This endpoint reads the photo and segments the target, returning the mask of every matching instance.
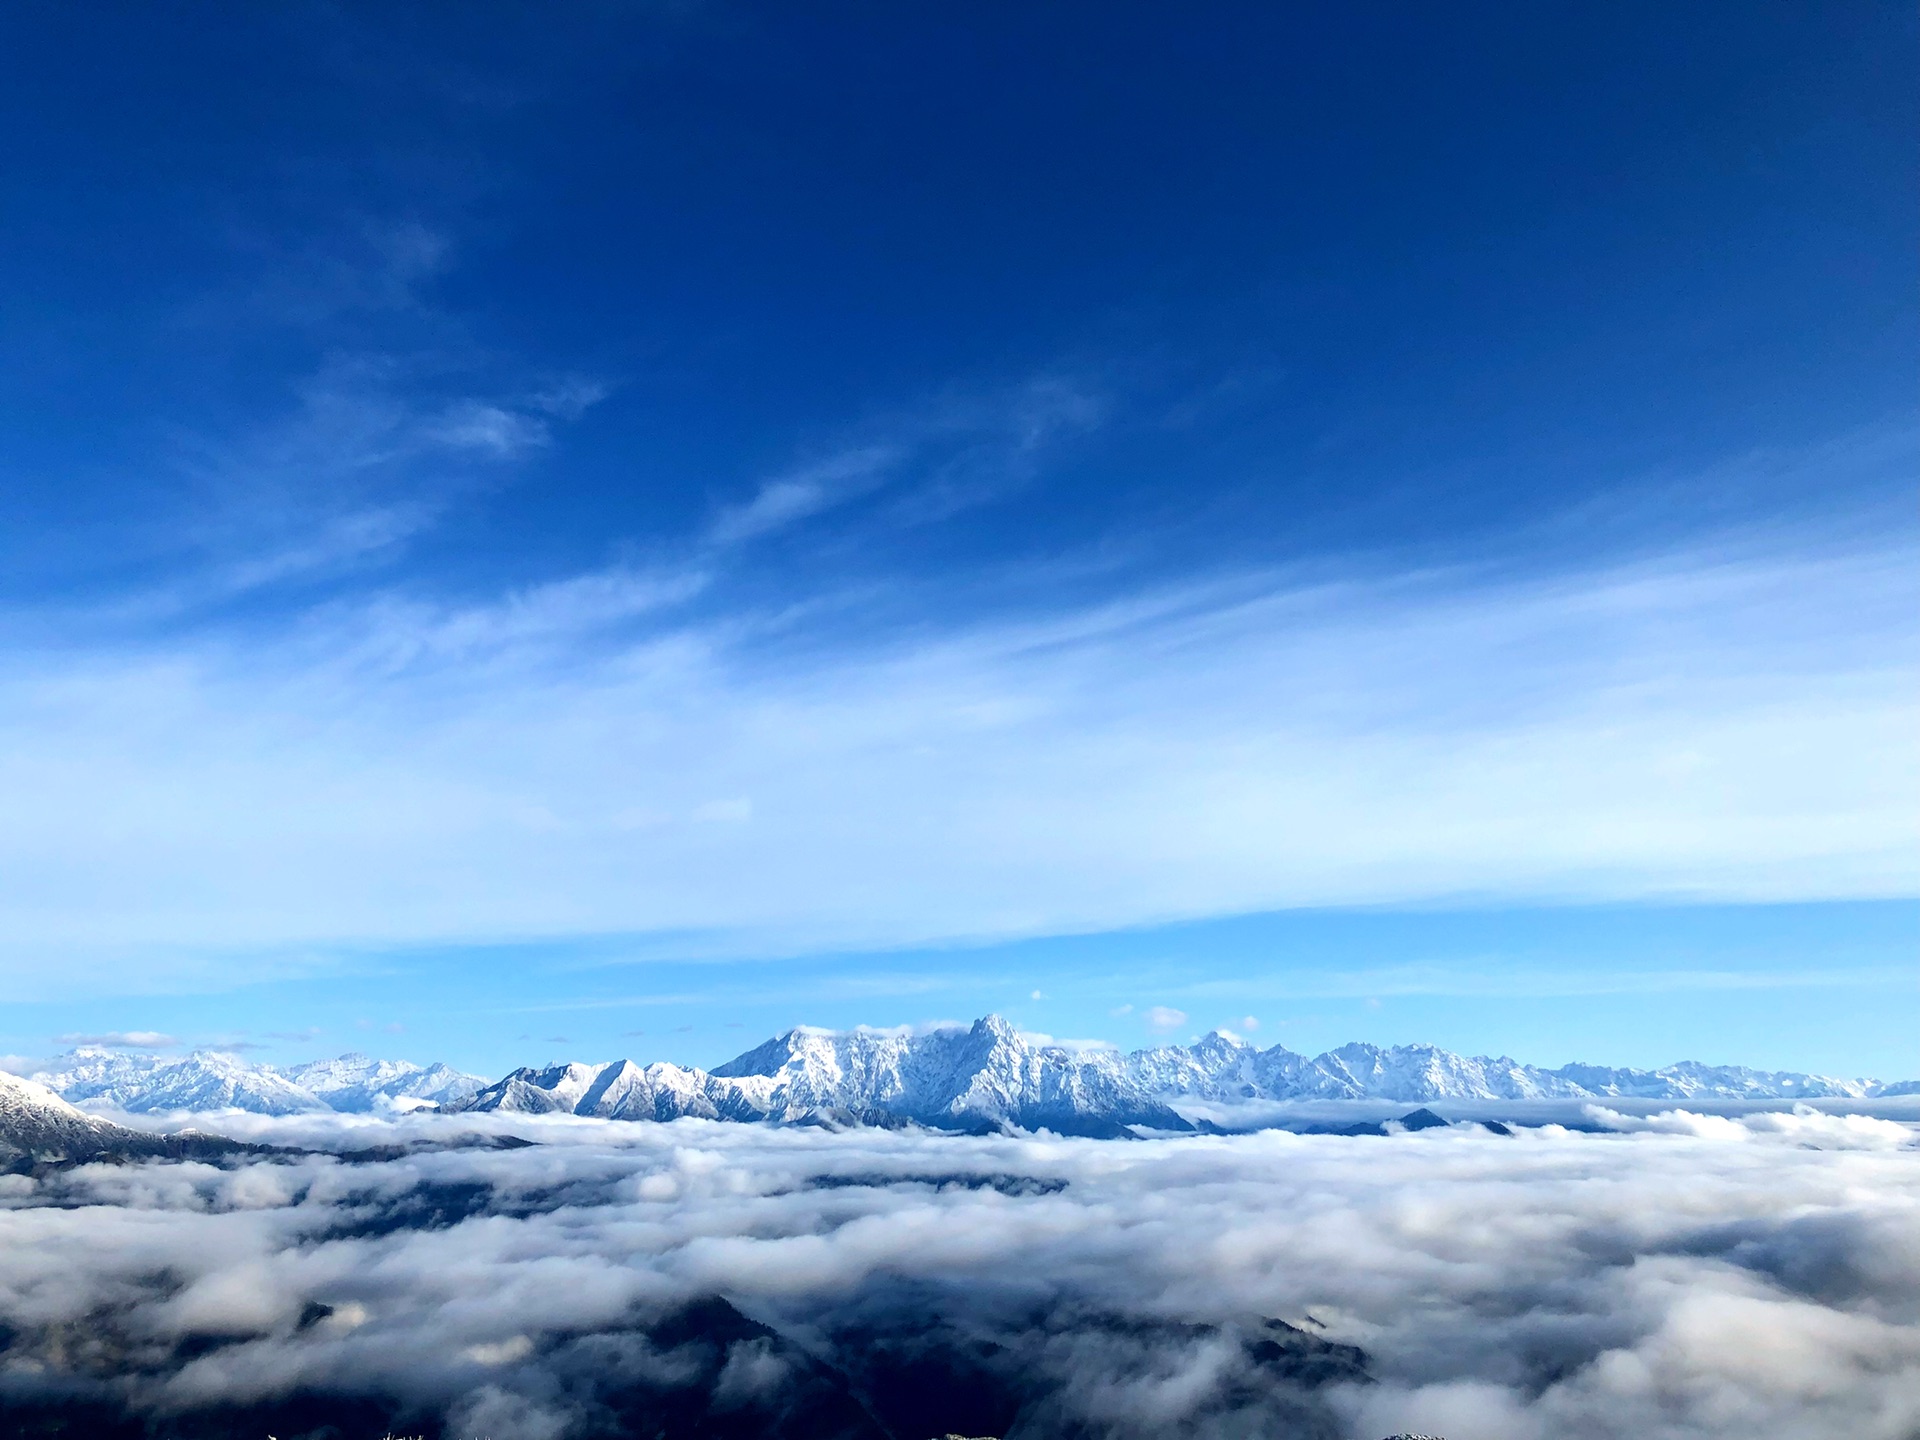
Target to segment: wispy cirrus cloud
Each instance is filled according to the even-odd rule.
[[[415,543],[478,492],[510,479],[522,463],[549,445],[554,427],[594,402],[605,389],[579,381],[563,395],[443,395],[406,377],[407,365],[386,355],[338,358],[301,385],[290,411],[241,437],[213,442],[183,435],[175,447],[173,469],[184,478],[184,496],[171,512],[149,524],[117,561],[154,578],[108,592],[67,614],[43,601],[35,610],[41,624],[78,619],[111,626],[178,620],[282,590],[323,590],[391,569]],[[576,576],[575,588],[590,588],[594,580]]]
[[[893,445],[862,446],[765,481],[748,502],[722,509],[711,525],[708,536],[717,544],[732,544],[756,538],[820,513],[884,483],[887,473],[902,461],[905,451]]]
[[[457,262],[457,248],[447,228],[406,217],[355,220],[306,236],[291,250],[264,235],[230,235],[239,278],[185,306],[175,321],[215,354],[236,340],[271,356],[259,377],[266,389],[240,424],[228,413],[166,419],[160,449],[139,462],[151,475],[136,493],[139,505],[103,552],[87,560],[106,574],[140,577],[93,602],[90,617],[111,623],[180,617],[278,590],[334,584],[393,565],[454,510],[511,479],[566,426],[604,399],[613,387],[600,377],[576,372],[540,372],[485,350],[436,300],[435,285]]]
[[[754,540],[885,491],[884,524],[925,524],[993,500],[1032,482],[1049,446],[1100,425],[1111,405],[1094,387],[1065,377],[1042,375],[1010,388],[976,396],[943,395],[930,398],[917,407],[869,422],[842,448],[763,481],[748,500],[721,508],[707,529],[709,543],[731,545]]]
[[[829,586],[742,601],[726,582],[754,563],[749,541],[863,503],[861,525],[911,523],[902,506],[958,463],[1020,476],[1059,440],[1101,423],[1105,404],[1087,386],[1036,380],[977,402],[932,402],[760,487],[753,497],[635,558],[457,600],[399,580],[326,590],[249,621],[15,647],[0,663],[0,773],[16,823],[0,837],[0,965],[23,983],[56,987],[127,970],[136,952],[206,977],[261,949],[319,957],[343,947],[593,935],[666,936],[710,954],[1001,940],[1298,906],[1435,900],[1812,899],[1909,895],[1920,858],[1914,704],[1915,537],[1898,523],[1709,531],[1627,555],[1556,551],[1554,562],[1437,566],[1373,555],[1155,577],[1111,574],[1093,599],[1024,586],[1024,604],[987,614],[947,596],[979,575],[899,575],[844,596]],[[536,451],[603,388],[581,377],[481,396],[429,384],[400,362],[342,360],[306,390],[296,419],[209,455],[208,486],[234,499],[168,595],[203,597],[357,564],[401,546],[462,483]],[[46,947],[94,957],[79,970],[30,963]]]
[[[319,372],[300,383],[292,410],[239,439],[199,444],[182,461],[200,496],[199,514],[184,533],[209,558],[220,583],[237,591],[334,568],[394,548],[433,522],[453,497],[502,464],[517,461],[549,444],[552,420],[544,410],[503,397],[460,393],[413,361],[391,354],[334,355]]]
[[[353,675],[471,664],[489,669],[561,656],[573,663],[597,638],[632,622],[668,613],[708,588],[713,572],[704,568],[644,570],[617,565],[511,591],[496,598],[464,605],[438,604],[395,593],[379,594],[366,603],[336,605],[317,612],[305,640],[316,663],[337,665],[341,684]]]
[[[28,952],[320,945],[665,931],[751,952],[1060,933],[1289,906],[1449,897],[1790,899],[1910,894],[1917,857],[1911,546],[1899,535],[1806,553],[1779,535],[1540,575],[1242,573],[1009,620],[851,636],[765,658],[754,613],[680,614],[704,573],[592,572],[467,608],[376,601],[328,606],[274,635],[12,656],[1,672],[5,779],[16,824],[0,842],[0,900],[20,982],[50,983]]]

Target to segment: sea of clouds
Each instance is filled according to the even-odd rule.
[[[1467,1126],[1374,1139],[1275,1132],[1134,1142],[488,1117],[221,1119],[241,1139],[321,1150],[203,1163],[95,1165],[0,1178],[0,1408],[29,1435],[81,1418],[88,1433],[262,1436],[415,1434],[545,1440],[614,1436],[1196,1436],[1369,1440],[1407,1429],[1463,1440],[1911,1440],[1920,1433],[1920,1130],[1891,1120],[1807,1112],[1720,1117],[1674,1112],[1645,1118],[1595,1112],[1604,1134],[1543,1127],[1505,1137]]]

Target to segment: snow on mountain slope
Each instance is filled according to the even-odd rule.
[[[43,1086],[0,1071],[0,1154],[65,1157],[92,1154],[102,1148],[107,1125],[77,1109]]]
[[[1191,1046],[1164,1046],[1132,1052],[1116,1062],[1148,1093],[1166,1096],[1187,1096],[1224,1101],[1265,1097],[1268,1082],[1259,1067],[1263,1053],[1239,1038],[1217,1030]]]
[[[280,1070],[219,1051],[199,1050],[182,1057],[166,1057],[84,1046],[59,1057],[32,1078],[66,1100],[77,1103],[95,1102],[130,1113],[235,1109],[268,1115],[406,1109],[410,1103],[463,1104],[481,1089],[485,1080],[438,1065],[428,1067],[351,1055]]]
[[[1575,1064],[1553,1069],[1525,1065],[1506,1057],[1464,1057],[1428,1044],[1383,1047],[1355,1042],[1310,1058],[1277,1046],[1263,1052],[1219,1031],[1192,1047],[1165,1047],[1131,1053],[1123,1063],[1139,1084],[1151,1093],[1231,1102],[1235,1100],[1372,1099],[1411,1103],[1452,1100],[1521,1100],[1631,1097],[1656,1100],[1866,1098],[1903,1093],[1903,1088],[1874,1082],[1685,1062],[1651,1071]]]
[[[175,1158],[213,1158],[248,1148],[220,1138],[193,1134],[159,1136],[117,1125],[87,1114],[36,1082],[0,1071],[0,1168],[164,1156]]]
[[[378,1110],[411,1108],[405,1102],[422,1102],[454,1108],[470,1100],[488,1083],[481,1077],[469,1075],[438,1063],[424,1067],[408,1061],[376,1060],[358,1052],[284,1068],[280,1073],[336,1111],[365,1113]]]
[[[238,1109],[266,1115],[286,1115],[327,1111],[326,1103],[268,1066],[250,1064],[234,1055],[201,1049],[183,1057],[163,1057],[84,1047],[57,1058],[52,1068],[33,1077],[71,1102],[98,1101],[129,1113]]]
[[[1645,1071],[1575,1064],[1550,1072],[1572,1088],[1569,1093],[1659,1099],[1730,1098],[1868,1098],[1905,1093],[1913,1081],[1888,1086],[1871,1080],[1843,1079],[1790,1072],[1763,1072],[1740,1066],[1710,1066],[1686,1060],[1654,1071]]]
[[[1126,1075],[1112,1052],[1075,1052],[1056,1046],[1032,1044],[1001,1017],[989,1016],[968,1027],[921,1032],[794,1030],[717,1069],[715,1076],[770,1080],[772,1107],[783,1118],[817,1112],[875,1113],[941,1125],[1004,1124],[1083,1132],[1135,1125],[1181,1129],[1186,1123]]]
[[[517,1113],[567,1113],[596,1118],[632,1120],[669,1120],[687,1116],[711,1119],[754,1120],[777,1118],[769,1098],[771,1086],[764,1081],[723,1079],[700,1070],[663,1062],[642,1066],[623,1060],[600,1066],[574,1064],[516,1071],[482,1090],[465,1109]]]

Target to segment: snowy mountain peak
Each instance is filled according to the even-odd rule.
[[[971,1030],[973,1035],[990,1037],[997,1042],[1010,1042],[1019,1040],[1019,1032],[1011,1023],[998,1014],[991,1013],[975,1022]]]
[[[1198,1058],[1217,1058],[1223,1061],[1243,1059],[1258,1052],[1256,1047],[1242,1037],[1224,1030],[1215,1029],[1187,1049]]]

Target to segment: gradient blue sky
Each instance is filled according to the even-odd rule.
[[[1426,1040],[1540,1061],[1702,1058],[1855,1073],[1920,1074],[1920,569],[1915,60],[1911,6],[1576,6],[361,6],[11,7],[0,19],[0,548],[0,1050],[44,1055],[68,1036],[150,1031],[292,1059],[353,1046],[495,1070],[553,1054],[717,1060],[788,1022],[902,1024],[1002,1010],[1038,1031],[1135,1043],[1254,1018],[1261,1041]]]

